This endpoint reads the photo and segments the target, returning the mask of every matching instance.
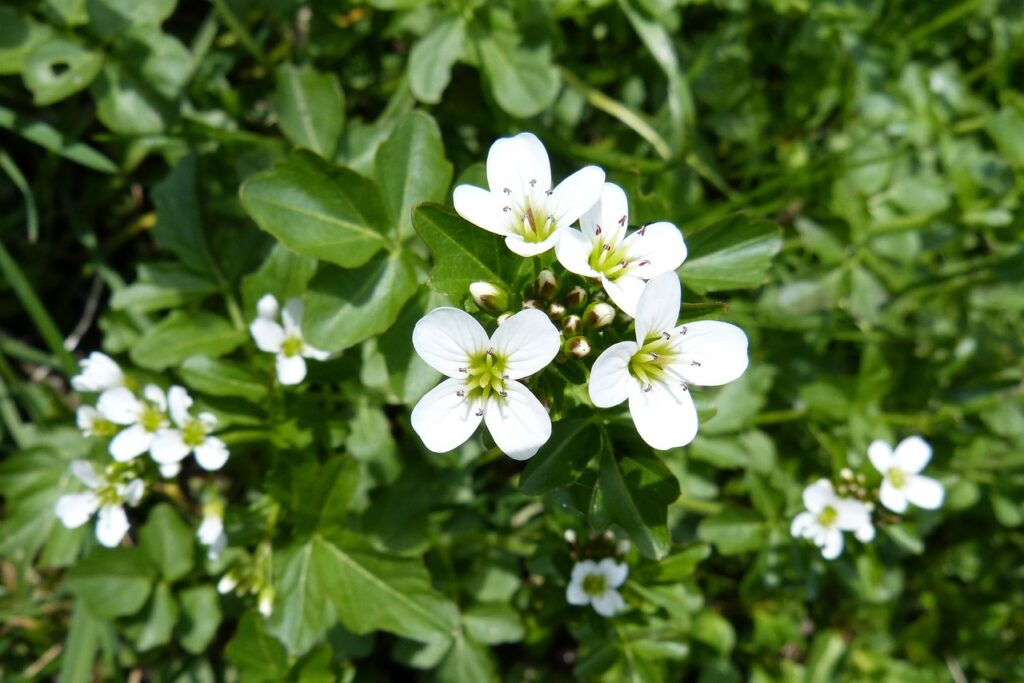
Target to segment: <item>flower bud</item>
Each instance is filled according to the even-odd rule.
[[[553,320],[558,320],[565,316],[566,310],[562,304],[558,302],[552,302],[548,307],[547,311],[549,316]]]
[[[496,319],[497,325],[500,326],[510,318],[512,314],[508,312],[499,315]]]
[[[229,572],[220,579],[217,585],[217,591],[221,594],[226,594],[231,592],[238,586],[238,579],[233,572]]]
[[[576,532],[572,529],[566,529],[563,535],[564,539],[567,543],[571,545],[575,545],[577,540]]]
[[[275,592],[271,586],[266,586],[259,592],[258,603],[258,609],[261,615],[265,617],[271,617]]]
[[[582,320],[579,315],[571,314],[565,318],[562,327],[563,333],[568,336],[579,334],[582,328]]]
[[[522,304],[522,308],[525,309],[533,308],[534,309],[543,310],[544,306],[542,301],[535,299],[525,299]]]
[[[575,310],[581,308],[587,299],[587,292],[582,286],[573,286],[562,298],[563,302],[568,309]]]
[[[481,309],[485,311],[496,315],[507,310],[508,304],[508,294],[501,288],[488,282],[480,281],[470,283],[469,290],[475,304]]]
[[[594,302],[589,305],[584,312],[583,319],[584,325],[590,328],[597,330],[602,329],[611,325],[615,318],[616,314],[614,307],[607,303],[603,302]]]
[[[551,270],[545,269],[541,270],[534,282],[534,291],[538,297],[546,301],[550,300],[557,294],[559,287],[559,282],[557,277]]]
[[[584,358],[590,354],[591,350],[591,345],[588,339],[583,336],[575,336],[566,341],[563,348],[567,356],[579,359]]]

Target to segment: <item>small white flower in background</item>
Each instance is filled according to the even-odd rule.
[[[820,548],[825,559],[832,560],[841,554],[844,546],[843,531],[852,532],[861,542],[868,542],[874,538],[874,528],[871,521],[869,508],[862,501],[838,497],[828,480],[822,479],[804,488],[803,499],[806,511],[799,513],[794,519],[791,525],[791,536],[809,539]]]
[[[228,572],[219,580],[216,588],[219,594],[226,594],[235,590],[239,583],[238,577],[232,572]]]
[[[429,365],[449,378],[422,397],[413,410],[411,424],[429,450],[440,453],[449,451],[466,442],[483,420],[499,449],[512,458],[522,460],[532,457],[551,435],[550,417],[542,404],[519,379],[537,373],[552,361],[560,349],[560,335],[546,314],[536,309],[523,310],[509,317],[489,338],[479,322],[462,310],[446,307],[433,310],[417,323],[413,332],[413,345],[419,356]]]
[[[883,480],[880,491],[880,502],[891,511],[898,513],[906,512],[908,502],[920,508],[932,510],[941,507],[944,499],[944,488],[940,482],[920,474],[931,458],[932,452],[930,445],[919,436],[911,436],[900,442],[894,450],[888,443],[878,440],[871,443],[868,449],[868,455],[873,465],[883,476]]]
[[[160,388],[154,385],[148,385],[144,388],[142,400],[125,387],[110,388],[102,393],[97,404],[97,411],[104,418],[112,423],[128,427],[118,433],[110,443],[109,452],[117,462],[126,462],[150,450],[157,433],[168,425],[166,396]]]
[[[268,618],[272,615],[275,592],[271,586],[266,586],[258,593],[258,610],[263,617]]]
[[[71,473],[90,490],[62,495],[55,504],[55,513],[65,527],[72,529],[82,526],[97,512],[96,538],[103,546],[112,547],[118,546],[130,528],[123,504],[137,505],[144,493],[144,483],[140,478],[127,481],[111,481],[97,473],[90,462],[75,459],[70,465]]]
[[[674,271],[655,276],[646,286],[637,305],[635,325],[636,341],[619,342],[606,349],[594,363],[589,380],[589,395],[595,406],[603,408],[613,407],[628,399],[630,413],[638,432],[645,442],[655,449],[663,450],[686,445],[692,441],[698,431],[698,416],[690,391],[692,385],[717,386],[736,380],[747,368],[747,337],[741,329],[733,325],[715,321],[699,321],[677,326],[680,307],[680,283]]]
[[[215,560],[227,545],[227,537],[225,533],[223,520],[224,512],[224,505],[217,500],[206,504],[203,508],[203,518],[197,530],[197,536],[200,543],[208,547],[207,555],[209,560]]]
[[[257,346],[262,351],[276,354],[276,371],[279,382],[284,385],[293,385],[301,383],[307,374],[305,357],[321,361],[329,359],[330,354],[315,348],[305,343],[301,331],[301,325],[304,307],[300,299],[294,298],[287,301],[284,308],[280,312],[283,325],[276,322],[279,310],[277,299],[268,293],[260,299],[257,305],[258,316],[250,325],[250,331]]]
[[[164,473],[164,466],[168,466],[168,471],[174,471],[172,466],[179,463],[192,452],[197,462],[204,469],[209,471],[218,470],[225,464],[229,456],[229,451],[222,440],[210,434],[217,424],[217,418],[207,411],[194,416],[190,412],[193,400],[182,386],[172,386],[167,393],[170,413],[176,427],[163,429],[157,434],[151,448],[151,456],[161,467],[161,472]]]
[[[469,185],[460,185],[454,189],[453,200],[456,211],[465,219],[486,230],[505,237],[506,245],[516,254],[527,257],[546,252],[555,246],[563,229],[575,222],[598,201],[605,178],[604,171],[596,166],[587,166],[571,175],[553,189],[548,155],[541,141],[531,133],[522,133],[517,136],[497,139],[491,146],[487,161],[487,177],[489,190]]]
[[[92,352],[88,357],[80,361],[80,374],[71,378],[71,386],[78,392],[101,392],[116,387],[123,386],[125,382],[125,377],[119,365],[107,355],[100,352]]]
[[[624,563],[619,564],[610,558],[606,558],[598,562],[587,560],[576,563],[572,570],[571,579],[566,591],[566,599],[570,604],[581,606],[590,604],[597,613],[605,617],[610,617],[625,609],[625,603],[617,589],[623,584],[628,575],[628,566]]]
[[[113,436],[119,431],[119,427],[115,424],[101,415],[97,409],[91,406],[85,405],[79,407],[76,413],[76,424],[85,437],[108,437]]]
[[[565,230],[556,246],[556,254],[559,261],[566,269],[581,276],[599,278],[605,290],[614,303],[628,315],[635,317],[637,304],[646,281],[657,275],[677,269],[687,257],[687,250],[681,234],[675,225],[667,222],[658,222],[645,225],[627,237],[628,205],[626,196],[620,186],[605,182],[600,201],[579,219],[583,231],[570,228]]]

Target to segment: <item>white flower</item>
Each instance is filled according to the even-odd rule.
[[[586,560],[576,563],[572,570],[571,579],[566,591],[566,599],[571,604],[580,606],[590,604],[597,613],[605,617],[610,617],[625,609],[625,603],[617,589],[624,583],[628,574],[628,565],[617,563],[609,557],[597,562]]]
[[[237,576],[233,573],[229,572],[222,577],[218,582],[216,589],[221,594],[226,594],[233,591],[237,587],[239,582]]]
[[[268,618],[272,615],[275,592],[271,586],[266,586],[258,593],[258,610],[263,617]]]
[[[72,474],[90,490],[83,492],[62,495],[55,504],[55,513],[65,527],[73,529],[83,526],[98,510],[96,532],[96,539],[107,548],[119,545],[129,529],[129,523],[124,508],[125,503],[133,506],[138,504],[144,492],[144,482],[137,478],[126,482],[114,482],[98,475],[89,462],[75,459],[70,466]]]
[[[791,525],[791,533],[793,537],[809,539],[822,550],[823,558],[833,560],[841,554],[844,546],[842,531],[853,532],[857,538],[863,542],[869,542],[874,536],[874,528],[871,523],[869,508],[861,501],[837,497],[830,481],[822,479],[804,488],[803,499],[806,510],[795,517]]]
[[[230,454],[223,441],[209,434],[217,424],[216,416],[204,411],[197,416],[192,416],[189,411],[193,401],[184,388],[179,386],[172,386],[168,392],[168,400],[171,416],[177,428],[162,429],[156,436],[151,448],[151,455],[164,472],[163,466],[179,463],[190,453],[194,453],[197,462],[203,469],[211,471],[220,469],[226,462]]]
[[[265,352],[276,354],[276,369],[278,380],[284,385],[293,385],[301,383],[306,375],[306,358],[317,360],[326,360],[330,354],[314,348],[304,342],[301,328],[304,306],[300,299],[289,299],[281,313],[282,325],[277,322],[278,304],[273,295],[267,294],[257,304],[258,316],[250,325],[250,331],[259,349]]]
[[[150,449],[158,432],[168,425],[166,397],[161,389],[154,385],[147,385],[143,391],[143,401],[125,387],[118,387],[106,390],[101,394],[97,406],[98,413],[104,418],[112,423],[128,427],[115,436],[109,447],[110,454],[119,462],[129,461]]]
[[[597,166],[588,166],[574,173],[552,190],[550,162],[543,144],[532,133],[522,133],[513,137],[497,139],[491,146],[487,161],[487,177],[489,190],[469,185],[455,187],[453,198],[455,209],[463,218],[486,230],[505,237],[506,245],[516,254],[527,257],[543,253],[555,246],[563,229],[572,224],[598,201],[606,174]]]
[[[71,385],[78,392],[101,392],[114,387],[123,386],[125,379],[123,372],[117,363],[108,356],[100,352],[92,352],[88,357],[80,361],[80,374],[71,378]]]
[[[556,247],[557,259],[567,269],[581,276],[599,278],[604,288],[614,303],[627,314],[635,317],[637,304],[646,280],[679,267],[686,258],[687,250],[680,231],[670,222],[658,222],[645,225],[627,237],[628,205],[626,195],[620,187],[611,183],[605,183],[599,202],[580,218],[582,231],[569,228],[564,231]]]
[[[880,502],[887,508],[897,513],[904,513],[908,506],[908,502],[925,509],[938,509],[942,505],[944,498],[944,488],[941,483],[931,478],[919,474],[929,461],[932,454],[930,445],[919,436],[911,436],[900,442],[894,450],[885,441],[877,440],[869,444],[868,455],[873,465],[883,476],[883,480],[880,491]]]
[[[628,399],[630,414],[641,437],[654,449],[664,450],[685,445],[692,441],[698,430],[697,412],[689,390],[692,385],[717,386],[737,379],[747,368],[747,336],[735,325],[713,321],[700,321],[677,326],[680,304],[680,284],[674,271],[655,276],[646,286],[638,303],[635,322],[636,341],[619,342],[606,349],[594,363],[589,380],[589,395],[595,406],[605,408],[615,406]]]
[[[108,437],[112,436],[118,432],[119,427],[109,420],[102,416],[96,408],[86,405],[79,407],[76,413],[76,422],[85,437]]]
[[[417,323],[413,332],[413,345],[420,357],[428,364],[449,378],[422,397],[413,410],[411,417],[412,425],[428,449],[438,453],[450,451],[465,442],[483,420],[499,449],[512,458],[522,460],[532,457],[551,435],[551,424],[549,415],[539,400],[518,380],[539,371],[551,362],[560,349],[560,335],[545,313],[534,309],[523,310],[508,318],[489,339],[483,328],[473,317],[461,310],[446,307],[433,310]]]
[[[224,531],[223,517],[224,513],[223,505],[219,503],[211,503],[204,506],[203,511],[203,518],[197,530],[197,536],[200,543],[208,547],[207,555],[209,560],[215,560],[227,545],[227,537]]]

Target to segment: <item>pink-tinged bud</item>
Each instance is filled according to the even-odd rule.
[[[565,318],[562,328],[563,333],[568,336],[572,336],[578,334],[582,329],[582,320],[579,315],[571,314]]]
[[[544,310],[544,305],[542,301],[535,299],[527,299],[523,301],[522,306],[523,309],[527,309],[531,308],[540,310]]]
[[[582,286],[574,286],[561,298],[566,307],[571,310],[577,310],[583,306],[586,302],[588,297],[587,292]]]
[[[552,320],[558,320],[565,316],[566,310],[562,304],[557,302],[552,302],[547,309],[547,313]]]
[[[513,315],[508,312],[506,312],[497,317],[496,320],[498,326],[502,325],[505,322]]]
[[[609,304],[604,302],[594,302],[588,306],[584,313],[583,318],[584,325],[592,329],[599,330],[608,327],[615,320],[616,314],[616,309]]]
[[[546,301],[550,301],[557,294],[559,287],[559,282],[557,277],[551,270],[545,269],[540,271],[534,282],[534,292],[540,298]]]
[[[567,356],[580,359],[587,357],[591,352],[591,344],[587,338],[582,336],[575,336],[566,341],[563,348]]]
[[[497,315],[507,310],[508,306],[508,294],[501,288],[493,284],[481,281],[470,283],[469,290],[475,304],[481,309],[489,313]]]

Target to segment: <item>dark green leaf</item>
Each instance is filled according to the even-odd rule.
[[[251,611],[242,616],[234,636],[228,643],[225,649],[226,658],[235,665],[246,681],[260,682],[265,681],[277,682],[285,680],[289,669],[286,651],[279,641],[268,634],[264,629],[264,621],[256,611]]]
[[[462,52],[465,35],[465,25],[460,16],[447,16],[432,27],[410,50],[408,72],[410,88],[419,101],[431,104],[440,102],[442,94],[450,81],[452,68]]]
[[[335,74],[321,73],[308,64],[299,67],[284,63],[275,70],[276,90],[271,98],[278,117],[278,123],[288,139],[296,145],[308,148],[328,159],[332,159],[344,124],[345,112],[345,97]]]
[[[186,651],[195,654],[204,652],[214,637],[221,622],[220,599],[214,587],[210,585],[202,585],[182,590],[178,595],[181,611],[181,617],[176,630],[176,637]]]
[[[194,567],[193,548],[193,530],[186,525],[171,505],[167,503],[160,503],[151,510],[146,523],[139,533],[141,547],[160,571],[167,581],[174,581],[186,575]]]
[[[92,51],[68,39],[54,36],[37,44],[25,55],[22,76],[26,86],[33,94],[33,101],[38,106],[46,106],[62,100],[87,87],[99,75],[105,59],[101,52]]]
[[[740,214],[715,224],[687,238],[688,256],[680,270],[683,284],[701,294],[711,291],[720,291],[758,286],[764,282],[773,258],[782,247],[780,228],[775,224],[767,221],[752,221]]]
[[[643,555],[653,559],[660,559],[666,555],[670,546],[670,536],[667,524],[667,508],[680,494],[678,482],[661,460],[654,456],[634,454],[617,460],[609,448],[602,456],[599,484],[605,508],[612,521],[622,527]]]
[[[202,356],[191,356],[184,361],[178,370],[178,374],[186,385],[195,390],[214,396],[233,396],[255,400],[259,400],[267,396],[268,390],[267,379],[255,373],[247,366],[236,362]]]
[[[187,358],[194,355],[222,356],[230,352],[247,340],[248,334],[231,326],[226,320],[214,314],[203,311],[188,313],[177,309],[155,326],[148,330],[131,350],[130,356],[135,364],[148,369],[161,370],[181,364]]]
[[[702,540],[715,546],[722,555],[733,555],[760,549],[765,544],[767,529],[762,519],[756,512],[746,509],[728,509],[702,521],[698,527],[698,535]]]
[[[103,619],[135,614],[145,603],[150,593],[156,572],[141,549],[121,547],[111,549],[103,548],[97,549],[79,561],[67,576],[67,586],[86,606],[92,616]]]
[[[587,465],[602,449],[602,437],[600,429],[589,419],[567,419],[554,423],[551,437],[528,463],[520,479],[520,490],[529,495],[539,495],[558,487],[568,485],[577,480]]]
[[[206,241],[201,215],[197,176],[197,158],[191,155],[183,158],[163,180],[154,186],[153,199],[157,212],[157,223],[153,230],[154,237],[164,247],[176,255],[184,264],[197,271],[210,274],[217,270]]]

